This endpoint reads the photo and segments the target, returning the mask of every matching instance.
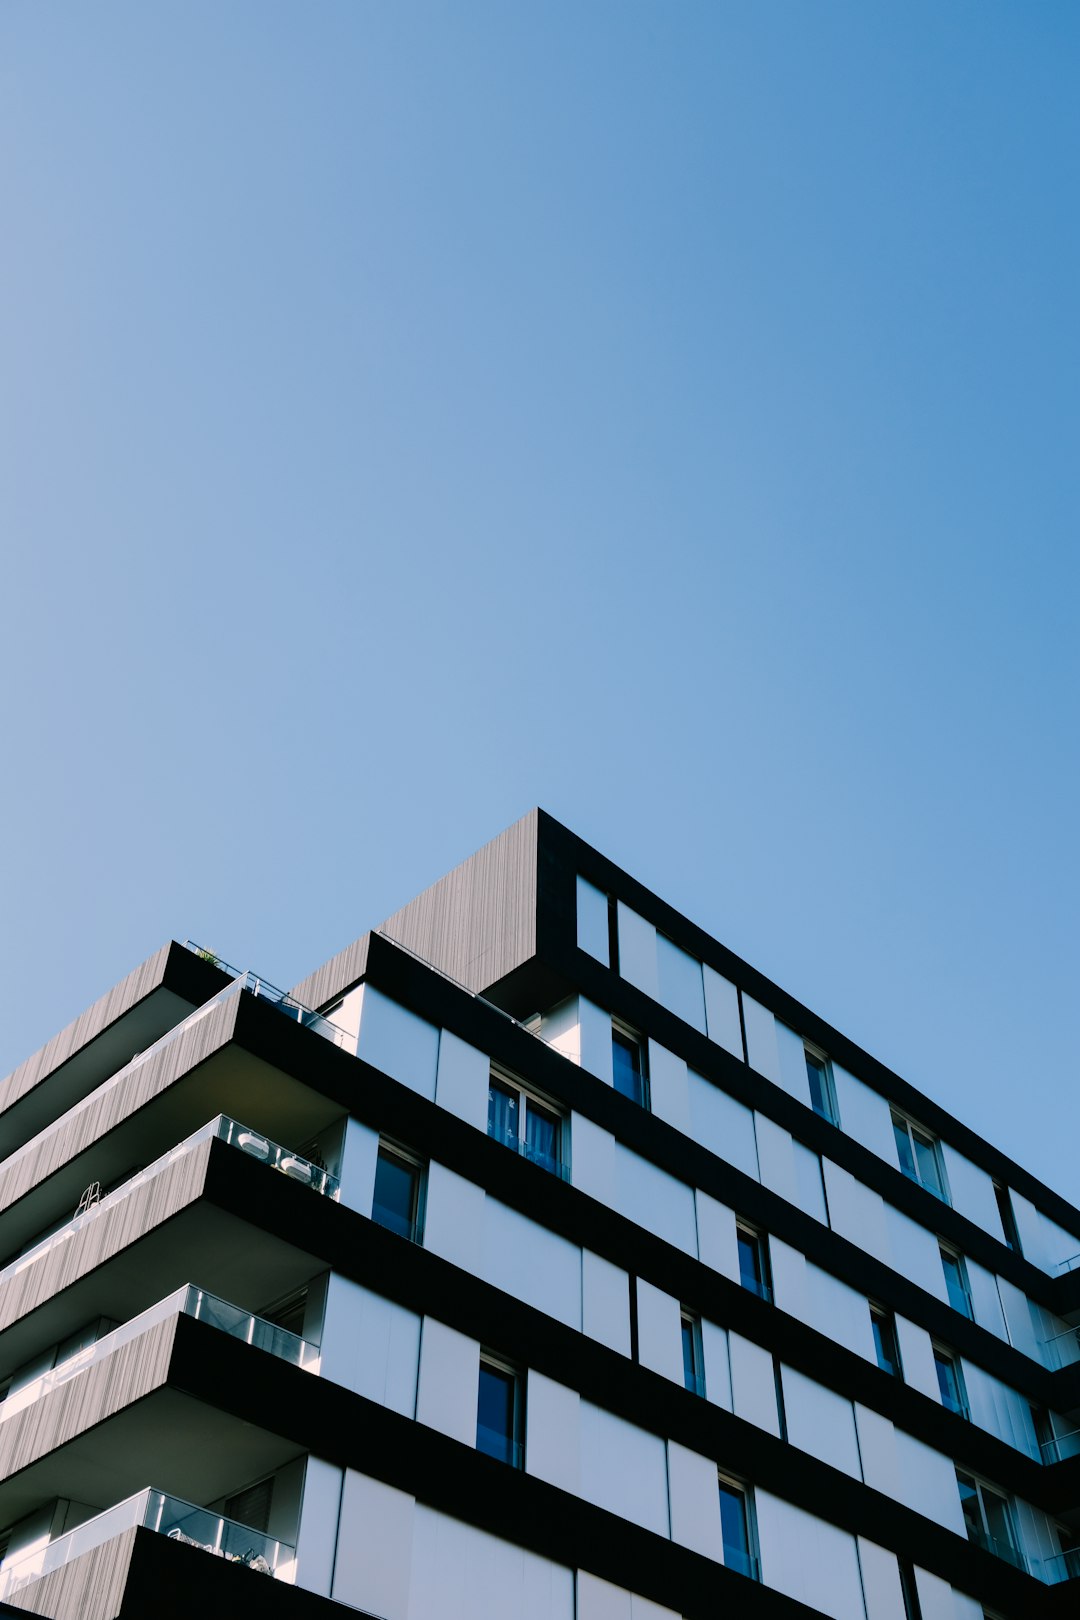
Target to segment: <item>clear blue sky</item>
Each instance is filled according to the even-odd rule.
[[[1076,1161],[1077,535],[1080,11],[1072,0],[1013,3],[565,0],[444,3],[273,0],[9,0],[0,10],[0,520],[6,555],[0,609],[4,785],[2,1073],[171,935],[188,935],[290,983],[538,802],[1065,1193],[1080,1198]]]

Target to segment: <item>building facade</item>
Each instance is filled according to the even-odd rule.
[[[166,945],[0,1085],[0,1611],[74,1620],[238,1614],[308,1620],[354,1612],[395,1620],[1025,1620],[1077,1614],[1080,1602],[1080,1212],[541,811],[535,811],[287,994],[193,946]]]

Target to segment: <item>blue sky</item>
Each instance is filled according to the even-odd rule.
[[[916,3],[430,3],[9,0],[0,11],[0,520],[7,553],[0,616],[5,738],[2,1073],[169,936],[192,936],[289,984],[538,802],[1074,1200],[1075,1173],[1078,263],[1076,59],[1080,14],[1074,4]]]

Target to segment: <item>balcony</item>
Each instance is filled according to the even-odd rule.
[[[1080,1579],[1080,1548],[1072,1548],[1064,1552],[1046,1560],[1044,1564],[1046,1584],[1054,1585],[1073,1580]]]
[[[229,975],[234,982],[225,995],[243,989],[268,1002],[284,1015],[305,1028],[311,1029],[334,1044],[346,1048],[353,1045],[347,1033],[322,1014],[298,1001],[295,997],[249,970],[240,970],[189,939],[184,942],[186,948],[196,956]]]
[[[0,1568],[0,1601],[9,1601],[13,1594],[130,1529],[145,1528],[259,1572],[287,1580],[294,1576],[295,1549],[241,1524],[150,1487],[146,1488],[49,1543]]]
[[[1042,1354],[1045,1365],[1052,1371],[1057,1371],[1080,1362],[1080,1326],[1070,1326],[1062,1332],[1042,1342]]]

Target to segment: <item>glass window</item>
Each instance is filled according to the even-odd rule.
[[[897,1111],[892,1109],[891,1114],[900,1167],[904,1175],[930,1191],[944,1202],[949,1202],[939,1144],[936,1139]]]
[[[949,1301],[952,1307],[967,1318],[973,1320],[974,1316],[964,1256],[941,1245],[940,1253]]]
[[[1007,1187],[995,1182],[994,1190],[1005,1241],[1009,1248],[1021,1255],[1022,1251],[1009,1191]]]
[[[1026,1567],[1017,1545],[1010,1500],[992,1487],[957,1468],[956,1475],[965,1525],[969,1540],[1020,1568]]]
[[[893,1376],[902,1377],[902,1369],[893,1314],[871,1304],[870,1315],[875,1344],[876,1357],[879,1368]]]
[[[507,1077],[493,1075],[489,1083],[488,1114],[488,1134],[552,1173],[561,1174],[563,1166],[563,1119],[553,1108],[540,1102]]]
[[[749,1492],[744,1486],[721,1477],[718,1482],[719,1487],[724,1565],[752,1579],[759,1579],[754,1529],[752,1502]]]
[[[481,1358],[479,1370],[477,1421],[477,1449],[492,1457],[516,1467],[523,1467],[523,1449],[520,1438],[523,1432],[522,1380],[516,1371],[491,1359]]]
[[[643,1040],[627,1032],[613,1027],[612,1039],[613,1059],[613,1078],[615,1090],[643,1107],[648,1107],[647,1065]]]
[[[684,1385],[687,1390],[702,1396],[705,1394],[705,1387],[700,1319],[694,1314],[684,1309],[681,1318],[682,1352]]]
[[[380,1145],[377,1160],[372,1218],[377,1223],[413,1241],[420,1242],[420,1197],[422,1173],[420,1164],[399,1150],[386,1145]]]
[[[943,1407],[965,1418],[970,1416],[961,1364],[959,1360],[953,1353],[935,1345],[933,1350],[939,1390]]]
[[[1061,1456],[1053,1423],[1049,1413],[1045,1408],[1029,1404],[1031,1416],[1041,1460],[1045,1465],[1059,1460]]]
[[[824,1056],[806,1048],[805,1057],[811,1104],[815,1113],[833,1124],[839,1125],[839,1117],[830,1065]]]
[[[737,1238],[740,1280],[742,1286],[765,1300],[772,1299],[769,1281],[767,1256],[764,1238],[752,1229],[739,1224],[737,1228]]]

